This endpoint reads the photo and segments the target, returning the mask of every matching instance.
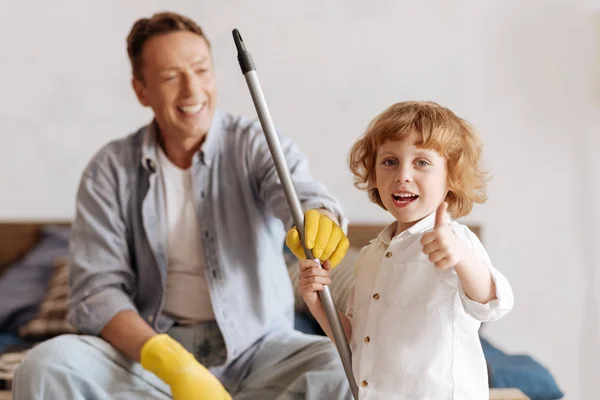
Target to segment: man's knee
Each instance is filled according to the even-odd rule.
[[[317,365],[322,366],[322,369],[332,372],[338,371],[343,374],[343,367],[340,356],[334,344],[328,339],[324,339],[317,342],[314,347],[314,357]]]
[[[325,398],[333,400],[339,400],[351,398],[350,390],[341,359],[336,347],[329,339],[325,339],[316,342],[313,346],[313,358],[314,362],[311,369],[305,375],[306,382],[304,390],[306,399],[318,399]]]
[[[37,345],[28,351],[20,365],[15,371],[14,378],[15,382],[22,379],[30,382],[34,380],[40,379],[50,373],[61,370],[83,368],[86,352],[82,349],[85,345],[77,335],[62,335],[55,338],[48,340]]]

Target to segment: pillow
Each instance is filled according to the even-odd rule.
[[[331,273],[332,282],[330,286],[330,292],[336,308],[342,312],[346,311],[347,300],[354,283],[354,265],[357,257],[360,252],[359,248],[351,247],[347,252],[343,260],[336,266]],[[294,295],[295,310],[310,315],[310,312],[300,294],[299,287],[299,270],[298,261],[294,255],[290,253],[284,253],[289,275],[293,285]]]
[[[20,345],[24,343],[23,339],[22,339],[18,336],[16,334],[10,333],[0,333],[0,354],[2,354],[5,350],[6,349],[16,345]]]
[[[30,339],[44,339],[66,333],[76,333],[76,329],[66,320],[68,303],[69,287],[69,265],[67,257],[60,257],[55,262],[53,273],[49,283],[47,293],[37,313],[33,319],[19,329],[19,336]]]
[[[490,373],[490,387],[495,388],[518,388],[532,400],[548,400],[561,399],[564,395],[557,385],[549,371],[536,361],[527,355],[508,355],[490,344],[486,339],[481,338],[481,342]]]
[[[0,278],[0,331],[7,332],[14,332],[33,317],[45,295],[49,280],[53,271],[53,262],[56,258],[67,254],[70,229],[48,226],[41,230],[39,240],[24,257],[9,266],[5,273]]]
[[[294,329],[307,334],[326,336],[316,320],[312,317],[300,312],[294,312]]]

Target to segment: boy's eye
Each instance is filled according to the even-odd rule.
[[[417,159],[416,163],[418,166],[423,167],[430,165],[431,164],[427,161],[422,159],[418,160]]]
[[[383,162],[384,165],[388,166],[392,166],[396,165],[396,160],[392,159],[385,159]]]

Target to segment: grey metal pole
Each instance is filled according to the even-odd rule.
[[[252,57],[246,49],[239,31],[234,28],[233,33],[234,40],[238,53],[238,60],[247,83],[276,168],[279,178],[282,183],[286,198],[291,211],[294,222],[299,232],[305,254],[308,259],[313,259],[312,252],[304,246],[304,215],[292,181],[290,173],[264,96],[258,78]],[[340,356],[354,398],[358,399],[358,388],[352,373],[351,351],[328,286],[325,286],[323,291],[319,292],[319,296],[325,310],[338,352]]]

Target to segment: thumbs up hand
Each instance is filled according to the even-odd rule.
[[[436,210],[435,225],[433,230],[424,234],[421,239],[421,243],[423,247],[422,251],[437,268],[442,269],[455,267],[467,254],[469,249],[454,233],[450,227],[445,221],[447,203],[443,202]]]

